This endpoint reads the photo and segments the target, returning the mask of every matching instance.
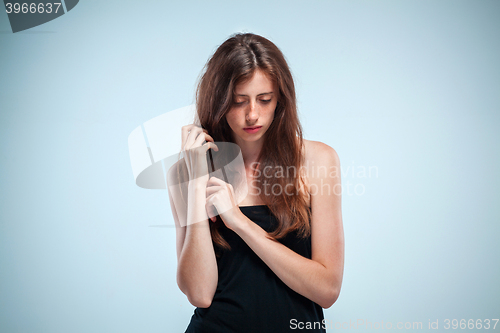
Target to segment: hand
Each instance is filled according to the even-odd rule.
[[[215,216],[220,215],[224,223],[229,229],[234,230],[236,226],[240,223],[242,214],[234,199],[235,196],[232,185],[225,182],[215,177],[211,177],[207,183],[206,194],[207,198],[206,203],[206,207],[208,215],[213,222],[217,221]]]
[[[214,144],[214,140],[207,132],[207,131],[198,126],[192,124],[182,127],[182,148],[185,154],[185,160],[188,171],[189,180],[201,180],[208,181],[209,176],[208,167],[206,159],[206,151],[211,148],[218,152],[218,147]]]

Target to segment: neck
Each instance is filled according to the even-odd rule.
[[[236,143],[240,147],[245,165],[245,167],[250,167],[253,163],[258,162],[259,155],[262,149],[264,141],[264,137],[257,141],[251,142],[236,139]]]

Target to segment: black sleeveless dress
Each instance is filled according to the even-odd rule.
[[[220,251],[217,259],[218,269],[218,283],[214,297],[210,307],[206,308],[196,308],[186,332],[208,332],[212,333],[227,332],[295,332],[299,331],[316,332],[326,332],[322,308],[317,304],[294,291],[284,284],[264,262],[258,257],[238,235],[223,225],[219,230],[224,238],[231,246],[230,250]],[[257,206],[239,207],[244,215],[267,231],[272,231],[277,222],[267,206]],[[292,232],[279,241],[297,253],[307,258],[311,258],[311,238],[299,238],[296,233]],[[306,327],[314,328],[307,331]]]

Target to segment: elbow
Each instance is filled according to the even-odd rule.
[[[333,275],[324,281],[322,288],[322,292],[319,301],[316,303],[325,309],[330,308],[338,299],[341,291],[342,281],[342,276]]]
[[[197,288],[190,288],[184,285],[178,280],[178,285],[180,290],[187,296],[188,300],[193,306],[201,308],[209,308],[213,299],[214,293],[200,286]]]
[[[191,295],[187,294],[188,299],[191,304],[196,307],[201,308],[206,308],[210,307],[212,301],[212,297],[208,297],[206,296],[204,297],[200,295]]]
[[[340,288],[332,288],[327,292],[326,292],[318,304],[319,305],[323,308],[326,309],[330,308],[337,300],[340,294]]]
[[[213,299],[213,295],[209,294],[208,292],[194,291],[182,290],[181,288],[181,290],[187,297],[189,302],[194,306],[200,308],[209,308]]]

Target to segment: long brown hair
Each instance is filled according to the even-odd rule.
[[[197,89],[196,100],[197,112],[201,127],[207,130],[216,142],[233,142],[232,133],[225,116],[230,110],[234,101],[234,92],[237,85],[250,79],[257,69],[263,71],[279,87],[278,99],[273,122],[265,134],[265,142],[274,144],[264,144],[260,154],[257,175],[261,174],[257,181],[261,186],[261,198],[278,220],[278,225],[270,235],[278,240],[294,230],[302,237],[310,236],[309,210],[302,184],[300,169],[303,162],[303,144],[302,131],[297,112],[295,88],[291,72],[283,55],[276,45],[264,37],[249,33],[234,35],[221,44],[207,63]],[[210,223],[213,242],[224,249],[230,247],[220,234],[218,229],[223,225],[219,218],[217,224]],[[269,177],[263,170],[283,171],[279,177]],[[281,190],[272,192],[277,188]],[[261,184],[266,184],[266,188]]]

